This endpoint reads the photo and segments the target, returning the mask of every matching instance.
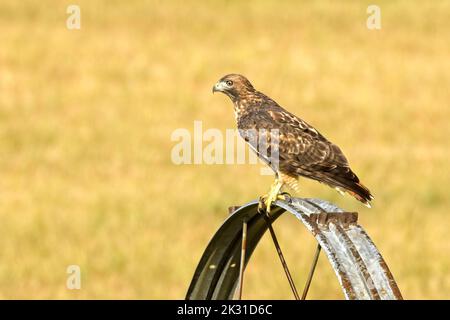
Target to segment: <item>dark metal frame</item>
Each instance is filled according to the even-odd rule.
[[[240,207],[226,220],[216,233],[208,245],[198,265],[185,299],[217,299],[230,300],[236,297],[236,290],[241,297],[243,277],[243,271],[262,236],[275,220],[286,211],[296,216],[316,238],[318,245],[309,276],[302,295],[303,300],[308,291],[320,251],[324,251],[334,270],[347,299],[402,299],[401,294],[393,277],[381,255],[362,227],[357,224],[357,213],[346,212],[332,204],[323,200],[313,199],[294,198],[286,201],[278,201],[273,204],[269,221],[267,222],[264,215],[257,212],[258,201],[256,200]],[[245,242],[243,243],[243,233],[245,233]]]

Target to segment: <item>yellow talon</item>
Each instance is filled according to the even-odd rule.
[[[277,200],[286,200],[286,197],[282,194],[280,194],[280,191],[283,185],[283,183],[278,179],[276,179],[274,183],[272,185],[270,190],[268,194],[261,197],[260,200],[258,207],[258,211],[261,212],[265,211],[267,215],[270,215],[271,207],[272,203],[276,201]]]

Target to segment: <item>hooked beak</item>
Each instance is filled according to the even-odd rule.
[[[220,82],[218,82],[213,86],[212,91],[213,93],[217,92],[221,92],[224,91],[224,83]]]

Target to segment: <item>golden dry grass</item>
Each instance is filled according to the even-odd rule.
[[[67,1],[0,1],[0,298],[183,298],[197,262],[210,237],[227,215],[227,206],[244,203],[267,191],[272,178],[259,175],[259,166],[174,166],[170,159],[170,133],[178,127],[192,128],[193,120],[202,120],[205,128],[234,128],[234,119],[230,102],[223,96],[211,95],[211,87],[224,73],[237,72],[247,75],[257,87],[315,126],[344,149],[355,170],[376,196],[372,211],[324,186],[309,181],[302,182],[302,195],[328,199],[350,210],[360,211],[360,220],[386,259],[406,299],[450,297],[449,193],[450,1],[377,1],[382,10],[382,31],[370,31],[365,27],[367,4],[363,1],[249,1],[80,1],[83,29],[69,32],[65,26]],[[246,298],[292,298],[272,245],[266,237],[255,253],[247,273]],[[298,283],[302,282],[314,248],[311,237],[288,215],[275,225]],[[317,276],[311,288],[311,298],[343,298],[330,267],[322,255]],[[82,290],[66,290],[66,266],[78,263],[82,271]]]

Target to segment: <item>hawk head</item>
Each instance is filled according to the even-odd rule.
[[[256,91],[248,79],[241,75],[237,74],[228,74],[220,79],[213,87],[212,92],[221,92],[227,95],[233,102],[239,100],[243,98],[247,95]]]

